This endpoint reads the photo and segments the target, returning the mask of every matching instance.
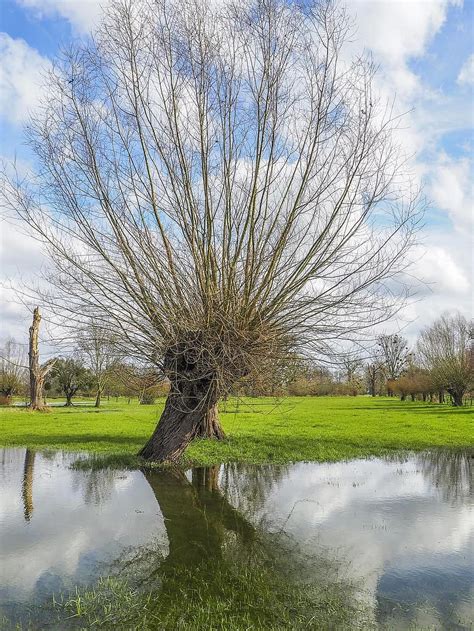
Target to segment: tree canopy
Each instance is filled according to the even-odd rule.
[[[24,179],[9,178],[4,189],[9,203],[45,243],[54,266],[43,299],[66,327],[91,318],[114,336],[125,353],[157,366],[171,380],[170,406],[164,409],[182,429],[179,445],[155,447],[145,454],[150,457],[177,457],[206,414],[237,379],[255,371],[270,358],[278,359],[303,349],[308,354],[326,352],[332,343],[381,322],[398,310],[407,290],[405,273],[422,205],[418,192],[411,187],[405,157],[394,138],[399,122],[391,103],[381,102],[372,86],[376,69],[368,57],[348,60],[344,46],[352,28],[342,7],[330,0],[296,4],[278,0],[240,0],[216,3],[193,0],[120,0],[112,4],[94,37],[65,51],[47,77],[48,93],[42,110],[28,128],[28,138],[40,165],[37,173]]]

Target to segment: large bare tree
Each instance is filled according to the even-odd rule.
[[[375,397],[379,391],[379,394],[383,384],[383,363],[377,358],[373,358],[373,360],[368,362],[365,366],[365,376],[366,384],[369,394],[373,397]]]
[[[113,3],[95,37],[64,52],[47,78],[48,93],[42,109],[30,124],[27,136],[40,164],[36,178],[10,178],[5,187],[7,201],[45,243],[55,267],[50,276],[51,290],[43,297],[65,326],[91,317],[118,339],[125,352],[144,362],[151,362],[171,380],[171,390],[158,426],[140,454],[146,458],[174,461],[196,434],[216,435],[216,404],[238,379],[259,370],[260,363],[302,351],[308,354],[326,352],[333,342],[384,320],[399,308],[408,253],[419,218],[421,201],[408,182],[406,161],[393,136],[400,123],[391,104],[380,101],[373,89],[374,64],[363,57],[349,62],[343,45],[352,31],[343,9],[330,0],[297,4],[279,0],[230,0],[217,3],[204,0],[120,0]]]

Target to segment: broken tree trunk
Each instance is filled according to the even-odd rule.
[[[40,365],[39,358],[39,332],[41,317],[38,306],[33,311],[33,321],[29,331],[29,364],[30,386],[30,407],[34,410],[45,410],[44,395],[43,391],[45,378],[54,365],[54,361],[49,361],[43,366]]]

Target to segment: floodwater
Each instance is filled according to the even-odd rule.
[[[145,591],[160,573],[154,597],[158,602],[164,592],[169,606],[178,590],[182,612],[197,594],[202,601],[213,587],[199,570],[203,563],[224,564],[238,573],[243,551],[252,550],[252,560],[266,547],[284,570],[298,556],[298,577],[307,586],[334,580],[363,604],[366,622],[359,626],[349,618],[334,625],[310,628],[472,629],[474,616],[474,513],[473,454],[441,452],[339,463],[303,463],[281,466],[224,465],[181,473],[170,471],[84,471],[69,468],[77,456],[60,452],[43,453],[22,449],[4,449],[0,453],[0,626],[12,630],[18,622],[25,628],[77,628],[75,618],[65,617],[59,624],[47,609],[54,596],[71,593],[79,586],[94,586],[100,576],[130,577]],[[233,607],[251,607],[245,585],[234,589]],[[165,579],[171,567],[189,569],[186,585],[176,573],[169,590]],[[291,572],[284,573],[290,595]],[[264,628],[264,623],[257,617],[253,628]]]

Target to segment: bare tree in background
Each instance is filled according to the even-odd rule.
[[[431,377],[439,391],[445,390],[451,395],[453,406],[462,406],[464,394],[474,385],[474,356],[473,349],[474,329],[473,324],[460,314],[457,313],[453,315],[445,314],[435,321],[432,326],[425,328],[421,333],[417,345],[418,353],[424,365],[430,372]]]
[[[101,398],[112,372],[114,366],[119,358],[113,337],[105,330],[92,321],[79,331],[77,338],[77,345],[80,356],[84,358],[87,366],[95,382],[96,392],[95,407],[99,409],[101,402]]]
[[[68,356],[70,357],[57,358],[52,372],[54,383],[58,391],[64,394],[66,399],[65,407],[69,407],[73,406],[72,398],[81,390],[87,390],[91,385],[91,375],[80,359],[76,356]]]
[[[369,393],[372,397],[375,397],[378,391],[383,374],[383,366],[381,362],[376,359],[375,360],[366,364],[365,368],[366,382]]]
[[[382,361],[382,368],[387,384],[387,388],[389,396],[394,395],[390,384],[401,376],[405,369],[408,367],[411,356],[406,338],[396,334],[391,335],[381,335],[378,339],[378,345],[380,354]]]
[[[41,167],[36,177],[9,178],[5,185],[6,200],[44,242],[52,258],[51,290],[42,297],[64,326],[77,326],[77,321],[92,318],[115,336],[124,352],[156,367],[171,381],[171,390],[158,426],[140,455],[160,461],[177,459],[195,435],[220,435],[215,405],[240,377],[257,373],[263,363],[299,352],[314,356],[329,351],[333,343],[375,326],[397,311],[408,290],[403,281],[422,205],[409,183],[404,157],[393,138],[399,123],[390,104],[380,102],[372,88],[375,69],[370,60],[359,58],[348,64],[341,52],[351,28],[344,11],[333,1],[309,2],[300,7],[282,0],[258,0],[212,3],[199,0],[120,0],[112,5],[94,38],[64,53],[47,78],[48,94],[42,110],[31,123],[27,135]]]
[[[362,360],[353,354],[348,354],[342,358],[341,363],[344,370],[346,382],[350,389],[350,393],[352,396],[356,396],[359,390],[361,385],[360,370],[362,366]]]
[[[15,341],[13,338],[8,338],[0,350],[0,395],[5,403],[10,403],[13,396],[21,392],[24,388],[27,376],[27,364],[26,353],[23,346]]]
[[[127,384],[131,391],[137,394],[140,404],[153,403],[156,397],[154,393],[163,380],[162,373],[156,370],[156,367],[152,365],[140,365],[122,364],[117,367],[121,380]]]

